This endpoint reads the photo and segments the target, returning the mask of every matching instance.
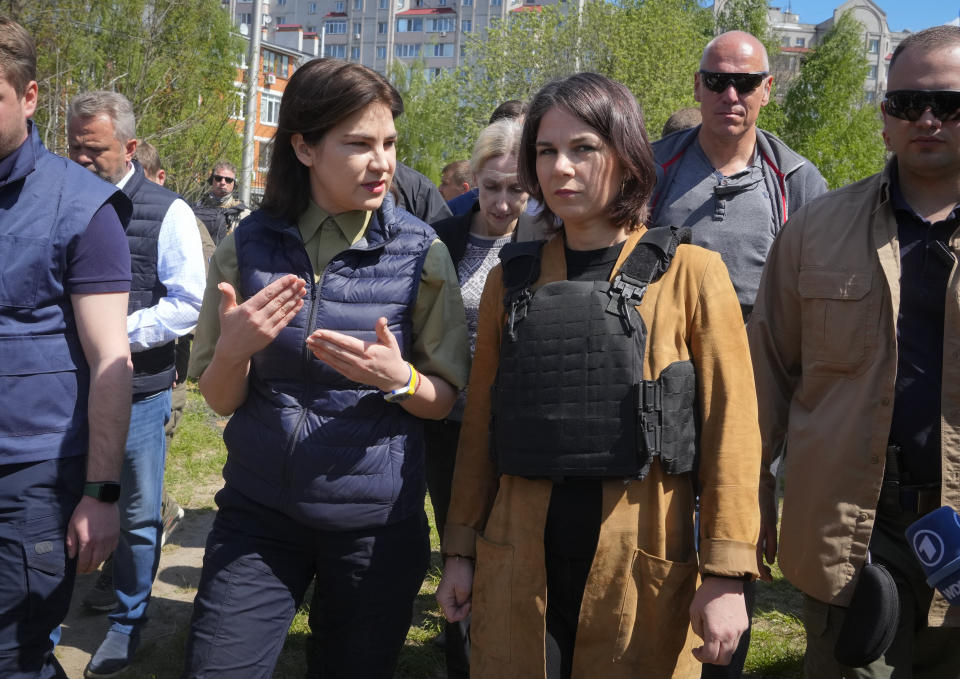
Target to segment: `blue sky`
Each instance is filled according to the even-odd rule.
[[[906,30],[917,31],[935,25],[946,23],[957,18],[960,10],[960,0],[873,0],[886,14],[890,29],[894,31]],[[844,0],[768,0],[770,5],[785,8],[789,5],[793,12],[800,16],[800,21],[804,23],[818,23],[830,17],[836,7],[842,4]]]

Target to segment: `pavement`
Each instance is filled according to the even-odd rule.
[[[131,668],[123,675],[125,679],[143,677],[172,678],[178,676],[180,669],[157,672],[156,648],[174,640],[188,629],[196,590],[200,577],[205,541],[212,525],[215,513],[212,509],[196,510],[186,509],[181,526],[171,535],[163,549],[149,608],[149,619],[142,632],[140,649]],[[56,654],[69,679],[82,679],[84,668],[111,626],[106,614],[89,611],[82,606],[81,600],[97,580],[98,572],[78,576],[69,613],[63,624],[61,641],[56,650]]]

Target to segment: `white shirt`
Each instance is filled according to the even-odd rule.
[[[158,236],[158,254],[157,271],[159,280],[166,287],[166,294],[153,306],[140,309],[127,316],[127,329],[131,351],[136,352],[165,344],[192,331],[196,325],[205,285],[205,271],[202,247],[195,216],[190,208],[183,200],[178,198],[171,203],[162,221]],[[134,173],[133,165],[117,186],[122,189]]]

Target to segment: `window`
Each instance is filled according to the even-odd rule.
[[[333,21],[328,21],[326,25],[326,33],[330,35],[339,34],[346,34],[346,26],[347,22],[345,20]]]
[[[805,38],[801,37],[797,37],[795,40],[795,46],[798,47],[805,47]]]
[[[405,58],[420,56],[421,44],[417,43],[418,44],[399,44],[395,45],[395,56]]]
[[[275,0],[277,5],[280,6],[284,6],[287,4],[287,0]]]
[[[361,57],[361,49],[358,45],[354,47],[351,47],[351,60],[355,61],[359,61]]]
[[[868,43],[868,52],[871,54],[877,54],[879,51],[879,39],[870,39]]]
[[[472,20],[466,19],[461,21],[461,31],[464,33],[470,33],[472,30]]]
[[[362,23],[360,22],[353,22],[353,32],[356,36],[357,35],[361,34],[362,28]]]
[[[452,57],[454,53],[454,45],[451,43],[442,43],[433,45],[433,57]]]
[[[312,2],[307,4],[307,13],[310,14],[316,14],[317,12],[317,4],[316,2]]]
[[[282,15],[280,16],[275,17],[275,21],[277,25],[287,24],[285,15]]]
[[[381,35],[383,35],[387,33],[387,23],[385,22],[378,22],[377,25],[377,33]]]
[[[424,69],[424,75],[427,82],[431,83],[438,77],[443,73],[443,69],[439,67],[434,68],[428,68]]]
[[[231,118],[242,120],[245,116],[245,93],[242,89],[238,89],[235,93],[236,97],[234,101],[234,106],[231,114]]]
[[[363,0],[354,0],[353,5],[353,9],[356,11],[362,11],[363,9]]]
[[[466,46],[462,44],[461,43],[460,50],[460,56],[461,60],[465,58],[466,54]]]
[[[473,0],[462,0],[461,5],[465,7],[469,6],[473,6]]]
[[[242,24],[248,24],[246,25],[252,24],[252,13],[241,13],[237,16],[239,16],[239,23]]]
[[[418,32],[423,30],[423,22],[422,18],[409,19],[402,18],[397,19],[396,28],[396,32]]]
[[[306,28],[306,32],[312,33],[316,33],[318,28],[314,25],[307,25]]]
[[[326,57],[344,59],[346,55],[346,45],[341,44],[341,45],[325,45],[324,56]]]
[[[272,155],[272,148],[273,144],[272,141],[259,143],[258,168],[262,173],[268,171]]]
[[[268,50],[263,50],[263,71],[266,73],[273,73],[283,78],[287,77],[289,62],[289,56],[285,54],[281,54]]]
[[[426,32],[438,32],[453,31],[455,26],[453,18],[439,18],[437,19],[429,19],[427,23]]]
[[[791,43],[790,37],[788,36],[787,36],[782,38],[781,42],[781,46],[784,47],[789,47]]]
[[[384,10],[388,9],[388,0],[379,0],[378,8],[382,10]]]
[[[260,121],[262,124],[273,125],[277,125],[281,98],[279,95],[262,93],[261,96]]]
[[[868,91],[866,94],[866,101],[871,104],[875,102],[876,98],[876,93],[873,91]]]
[[[490,0],[490,6],[501,6],[502,4],[502,0]]]
[[[338,13],[342,13],[344,10],[344,4],[343,0],[338,0],[335,4],[335,9],[334,11]]]
[[[437,5],[440,6],[446,6],[447,4],[447,0],[437,0]]]
[[[867,78],[875,80],[878,74],[878,69],[876,65],[871,65],[869,68]]]
[[[386,59],[386,46],[377,46],[376,49],[376,57],[378,60],[382,60]]]

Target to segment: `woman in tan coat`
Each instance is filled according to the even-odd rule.
[[[674,240],[662,251],[647,246],[642,221],[655,179],[653,158],[637,102],[626,88],[601,76],[584,73],[548,84],[533,98],[521,140],[520,177],[531,195],[545,204],[546,217],[564,225],[544,246],[500,256],[510,262],[491,271],[481,300],[477,344],[444,539],[445,573],[436,595],[449,621],[472,614],[471,676],[479,679],[509,677],[699,677],[699,662],[727,663],[747,622],[741,582],[756,576],[757,490],[760,450],[753,378],[739,303],[719,255]],[[631,286],[640,261],[660,263],[649,286]],[[701,509],[699,536],[695,535],[694,512],[697,494]],[[652,260],[641,252],[665,255]]]

